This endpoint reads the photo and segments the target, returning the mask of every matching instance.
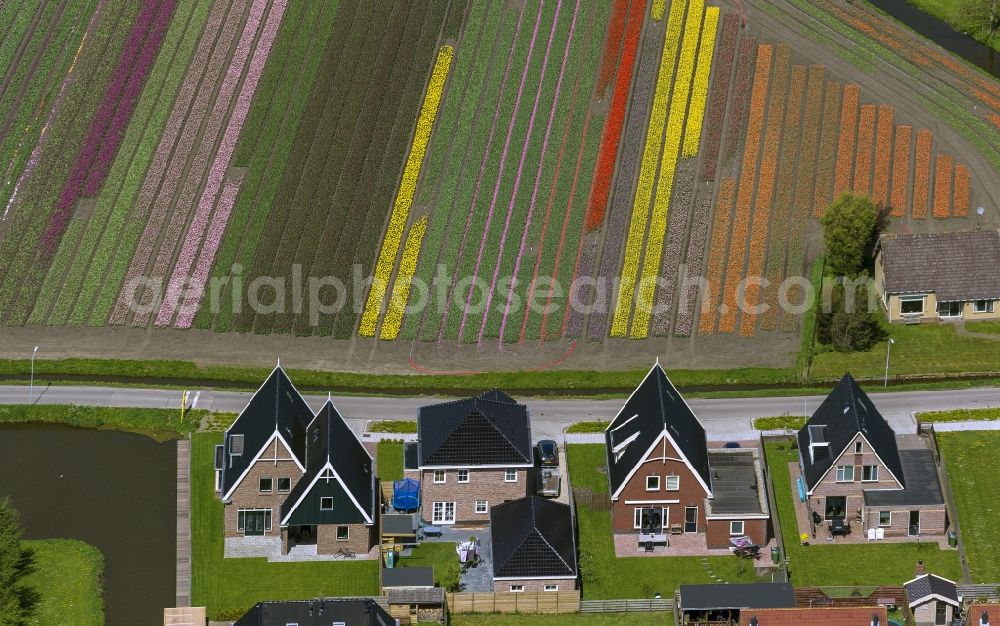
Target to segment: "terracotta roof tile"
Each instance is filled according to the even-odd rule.
[[[741,611],[740,626],[749,626],[752,618],[756,617],[759,626],[826,626],[833,624],[840,626],[871,626],[873,613],[878,615],[880,625],[885,626],[888,622],[886,607],[824,607],[818,608],[758,609]]]

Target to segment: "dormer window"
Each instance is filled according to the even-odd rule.
[[[242,456],[244,449],[244,434],[235,434],[229,436],[230,452],[231,456]]]
[[[863,452],[863,442],[859,441],[858,441],[856,442],[855,443],[855,453],[860,454]]]
[[[639,432],[635,432],[624,440],[614,446],[612,451],[615,456],[615,463],[619,460],[624,453],[629,444],[636,440],[639,436]]]

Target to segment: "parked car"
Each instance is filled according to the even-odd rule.
[[[553,440],[540,440],[537,445],[538,456],[541,466],[552,467],[557,467],[559,464],[557,443]]]

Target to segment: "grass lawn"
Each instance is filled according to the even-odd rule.
[[[459,572],[458,556],[455,548],[456,544],[452,542],[424,542],[413,548],[411,556],[401,557],[398,563],[398,567],[433,567],[435,584],[446,588],[451,584],[457,584]]]
[[[979,322],[966,322],[965,326],[968,331],[975,332],[995,334],[1000,334],[1000,321],[983,321]]]
[[[602,433],[607,427],[609,423],[608,421],[584,421],[571,424],[566,431],[568,433]]]
[[[1000,431],[966,431],[937,434],[940,451],[946,465],[957,509],[962,537],[973,583],[1000,581],[1000,538],[995,530],[1000,519],[1000,482],[996,478],[996,466],[990,461],[1000,444]]]
[[[959,335],[952,324],[923,324],[919,325],[883,325],[895,342],[891,347],[890,376],[918,374],[947,374],[1000,371],[1000,343],[988,340]],[[887,340],[876,344],[870,351],[849,353],[824,352],[814,355],[810,376],[816,379],[836,379],[849,372],[857,378],[881,378],[885,371]]]
[[[672,623],[672,614],[667,612],[651,613],[570,614],[554,615],[513,614],[451,614],[451,626],[507,626],[513,622],[521,626],[557,626],[581,624],[587,626],[659,626]]]
[[[941,551],[935,543],[917,543],[833,545],[812,544],[808,546],[800,545],[795,520],[788,463],[797,460],[797,451],[783,443],[767,443],[766,448],[768,466],[772,477],[777,509],[782,526],[782,533],[788,558],[792,584],[799,585],[891,585],[900,584],[913,578],[914,567],[918,559],[923,559],[928,571],[954,580],[961,579],[961,571],[956,550]]]
[[[104,620],[101,579],[104,564],[103,556],[97,548],[83,542],[69,539],[24,540],[23,546],[33,552],[33,572],[23,579],[22,584],[33,588],[40,594],[34,613],[27,623],[32,626],[64,626],[68,615],[72,615],[73,624],[79,626],[103,626]]]
[[[339,596],[372,595],[378,593],[377,561],[280,563],[269,563],[264,559],[223,559],[223,505],[214,492],[213,460],[214,446],[223,440],[220,433],[195,433],[192,440],[191,469],[192,563],[192,601],[194,606],[207,606],[209,617],[213,619],[221,615],[234,615],[262,600],[308,599],[319,596]]]
[[[947,422],[962,421],[985,420],[995,420],[1000,419],[1000,407],[994,407],[990,408],[963,409],[923,412],[917,414],[918,419],[924,422]]]
[[[783,414],[785,415],[762,417],[753,419],[753,427],[762,430],[777,430],[781,429],[790,430],[797,430],[801,428],[807,420],[807,416]]]
[[[712,572],[727,581],[751,582],[756,579],[751,565],[742,575],[738,571],[738,560],[731,557],[709,557],[705,566],[699,557],[665,557],[661,558],[639,557],[617,558],[613,549],[610,511],[594,511],[582,505],[577,507],[577,520],[579,527],[579,551],[583,576],[582,591],[585,599],[648,598],[657,592],[668,599],[680,583],[710,583]],[[605,463],[604,446],[600,444],[572,444],[567,446],[569,471],[574,487],[588,487],[597,493],[607,493],[607,475],[599,470]]]
[[[377,445],[376,457],[377,469],[377,474],[380,481],[391,481],[403,479],[403,443],[398,441],[380,441]]]
[[[197,429],[202,418],[210,412],[200,409],[186,412],[184,421],[180,422],[180,411],[171,409],[149,409],[81,406],[71,405],[6,405],[0,408],[0,423],[43,422],[63,424],[80,427],[125,431],[147,435],[159,441],[179,438]]]
[[[955,29],[961,32],[966,32],[979,41],[1000,51],[1000,37],[990,37],[988,30],[976,27],[965,21],[958,7],[960,3],[955,0],[907,0],[920,9],[949,24]]]
[[[395,420],[393,421],[375,421],[370,423],[368,427],[369,432],[388,433],[404,433],[408,434],[417,432],[417,424],[415,420]]]

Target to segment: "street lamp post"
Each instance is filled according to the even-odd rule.
[[[889,338],[887,345],[887,352],[885,372],[884,383],[884,387],[887,387],[888,376],[889,370],[889,365],[891,345],[895,343],[893,338]]]
[[[32,404],[33,398],[33,381],[34,363],[35,357],[39,346],[35,346],[32,353],[31,360],[31,369],[29,387],[29,405]]]

